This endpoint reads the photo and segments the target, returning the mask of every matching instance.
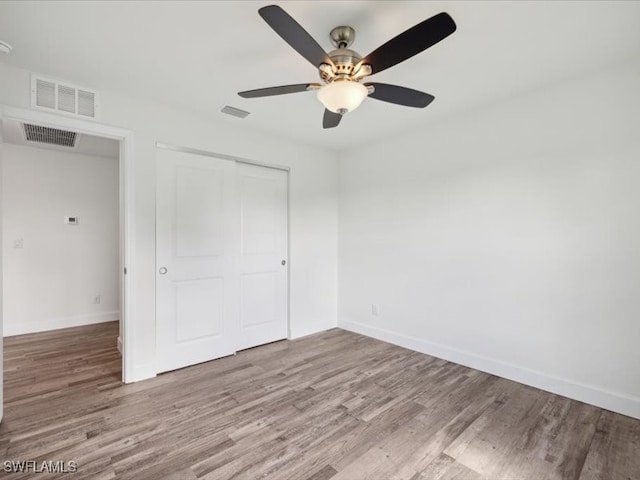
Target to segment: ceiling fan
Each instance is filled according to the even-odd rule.
[[[308,61],[318,69],[322,83],[307,83],[257,89],[237,93],[244,98],[254,98],[310,91],[317,91],[318,100],[325,106],[323,121],[323,128],[335,128],[345,114],[356,109],[367,96],[379,100],[409,107],[424,108],[435,99],[432,95],[405,87],[375,82],[361,83],[365,78],[395,65],[423,51],[447,37],[456,30],[456,24],[448,14],[443,12],[429,18],[398,35],[364,57],[349,48],[355,38],[355,30],[348,26],[340,26],[333,29],[330,33],[331,40],[336,49],[327,54],[308,32],[280,7],[276,5],[270,5],[259,9],[258,13],[275,32]]]

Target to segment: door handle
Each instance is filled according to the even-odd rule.
[[[165,275],[167,272],[168,271],[166,267],[162,267],[159,270],[159,272],[161,275]]]
[[[286,260],[282,260],[281,263],[282,266],[285,266],[286,264]]]

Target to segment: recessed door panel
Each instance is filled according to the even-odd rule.
[[[261,272],[241,275],[241,322],[243,328],[251,327],[263,324],[277,321],[280,314],[279,301],[278,301],[281,294],[279,286],[279,271],[274,271],[270,272]]]
[[[176,324],[176,343],[205,341],[224,334],[224,278],[208,278],[173,282],[176,302],[176,317],[181,320]]]
[[[278,189],[280,186],[277,178],[264,178],[264,176],[246,175],[241,177],[242,187],[242,255],[263,254],[275,254],[278,246],[279,224],[279,205],[280,198]]]
[[[178,166],[175,171],[176,193],[175,226],[177,257],[193,257],[222,255],[224,251],[224,171]]]

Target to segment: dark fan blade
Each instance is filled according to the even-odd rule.
[[[379,100],[400,105],[419,108],[424,108],[430,104],[434,99],[432,95],[422,92],[404,87],[394,85],[379,83],[368,83],[364,86],[374,86],[374,92],[368,95],[370,97]]]
[[[320,85],[307,83],[308,84],[300,84],[272,87],[240,92],[237,94],[244,98],[253,98],[270,96],[294,93],[307,91],[311,87],[315,86],[320,87]]]
[[[323,128],[327,129],[328,128],[332,128],[337,127],[341,120],[342,115],[333,112],[325,108],[323,119]]]
[[[372,69],[372,74],[378,73],[403,61],[421,52],[442,40],[451,34],[456,30],[456,25],[452,18],[446,13],[442,12],[418,24],[395,37],[384,44],[365,57],[360,63],[370,65]]]
[[[276,5],[271,5],[259,9],[258,13],[275,32],[280,36],[293,48],[313,65],[318,68],[322,63],[333,65],[333,63],[321,46],[311,37],[309,33],[280,7]]]

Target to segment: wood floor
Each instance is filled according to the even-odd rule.
[[[76,461],[77,473],[60,474],[6,473],[0,468],[2,478],[145,479],[222,479],[351,480],[529,479],[640,480],[640,421],[339,329],[293,341],[284,341],[245,351],[230,357],[165,374],[154,379],[130,385],[120,384],[120,358],[116,350],[117,323],[5,338],[5,409],[0,431],[0,460]]]

